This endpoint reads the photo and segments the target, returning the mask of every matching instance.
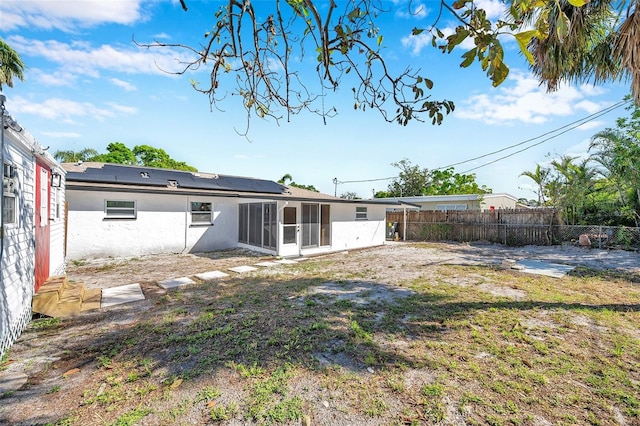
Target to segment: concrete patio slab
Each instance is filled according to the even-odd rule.
[[[164,289],[171,289],[186,285],[191,285],[196,283],[188,277],[179,277],[181,278],[176,278],[159,281],[158,285]]]
[[[133,284],[102,289],[102,296],[101,307],[107,307],[127,303],[143,300],[145,300],[145,297],[138,282]]]
[[[553,263],[537,260],[521,260],[515,263],[516,268],[522,272],[527,273],[541,275],[558,278],[562,278],[569,272],[575,268],[574,266]]]
[[[266,262],[261,262],[254,264],[257,266],[263,267],[267,267],[278,266],[279,264],[280,263],[269,261],[264,261]]]
[[[197,278],[204,281],[212,280],[214,279],[227,277],[230,275],[220,271],[209,271],[201,273],[193,275]]]
[[[249,266],[239,266],[237,267],[229,268],[229,270],[238,273],[244,273],[254,271],[258,269],[258,268],[253,267]]]

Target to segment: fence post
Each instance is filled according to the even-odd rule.
[[[598,248],[601,249],[602,249],[602,228],[601,224],[598,228]]]
[[[507,243],[507,226],[509,225],[505,224],[504,225],[504,244],[506,247]]]

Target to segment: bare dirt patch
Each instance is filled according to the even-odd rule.
[[[0,373],[24,373],[28,381],[20,389],[0,395],[0,424],[52,424],[68,425],[263,424],[366,425],[411,424],[636,424],[639,418],[640,342],[636,327],[640,320],[640,258],[637,253],[589,250],[570,247],[513,249],[490,245],[444,244],[390,244],[378,248],[319,256],[298,264],[273,266],[167,291],[157,287],[157,281],[275,260],[269,257],[237,250],[203,255],[147,256],[134,259],[103,259],[68,264],[69,278],[99,288],[140,282],[147,299],[141,302],[95,311],[65,320],[40,319],[32,323],[9,353]],[[502,259],[536,259],[579,266],[576,274],[561,278],[537,277],[499,268]]]

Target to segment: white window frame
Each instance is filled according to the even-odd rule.
[[[191,218],[191,224],[196,226],[209,225],[213,224],[213,203],[209,201],[189,201],[189,210]],[[209,206],[209,210],[202,210],[201,207],[207,205]],[[194,204],[201,206],[194,210]]]
[[[61,197],[61,188],[51,186],[51,203],[50,216],[50,220],[59,220],[61,217],[60,209]]]
[[[366,206],[357,206],[356,208],[355,215],[355,219],[358,220],[368,220],[368,207]]]
[[[105,219],[137,219],[137,202],[134,200],[127,200],[105,199],[105,211]],[[131,206],[109,206],[109,203],[131,203]]]
[[[49,220],[49,215],[50,193],[49,189],[50,183],[49,176],[49,172],[45,167],[40,167],[40,227],[47,227]]]
[[[5,225],[14,226],[18,226],[18,195],[17,197],[18,187],[17,170],[16,166],[10,163],[4,163],[2,171],[3,182],[2,199],[2,214],[4,217],[3,222]],[[6,214],[5,199],[12,200],[13,217],[11,218],[4,216]]]

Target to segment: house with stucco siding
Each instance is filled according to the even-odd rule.
[[[66,186],[68,206],[68,259],[75,259],[111,256],[133,256],[164,253],[197,253],[241,247],[277,256],[289,257],[302,256],[381,245],[385,243],[386,207],[400,203],[374,200],[347,200],[262,179],[224,175],[102,163],[62,164],[66,170]]]

